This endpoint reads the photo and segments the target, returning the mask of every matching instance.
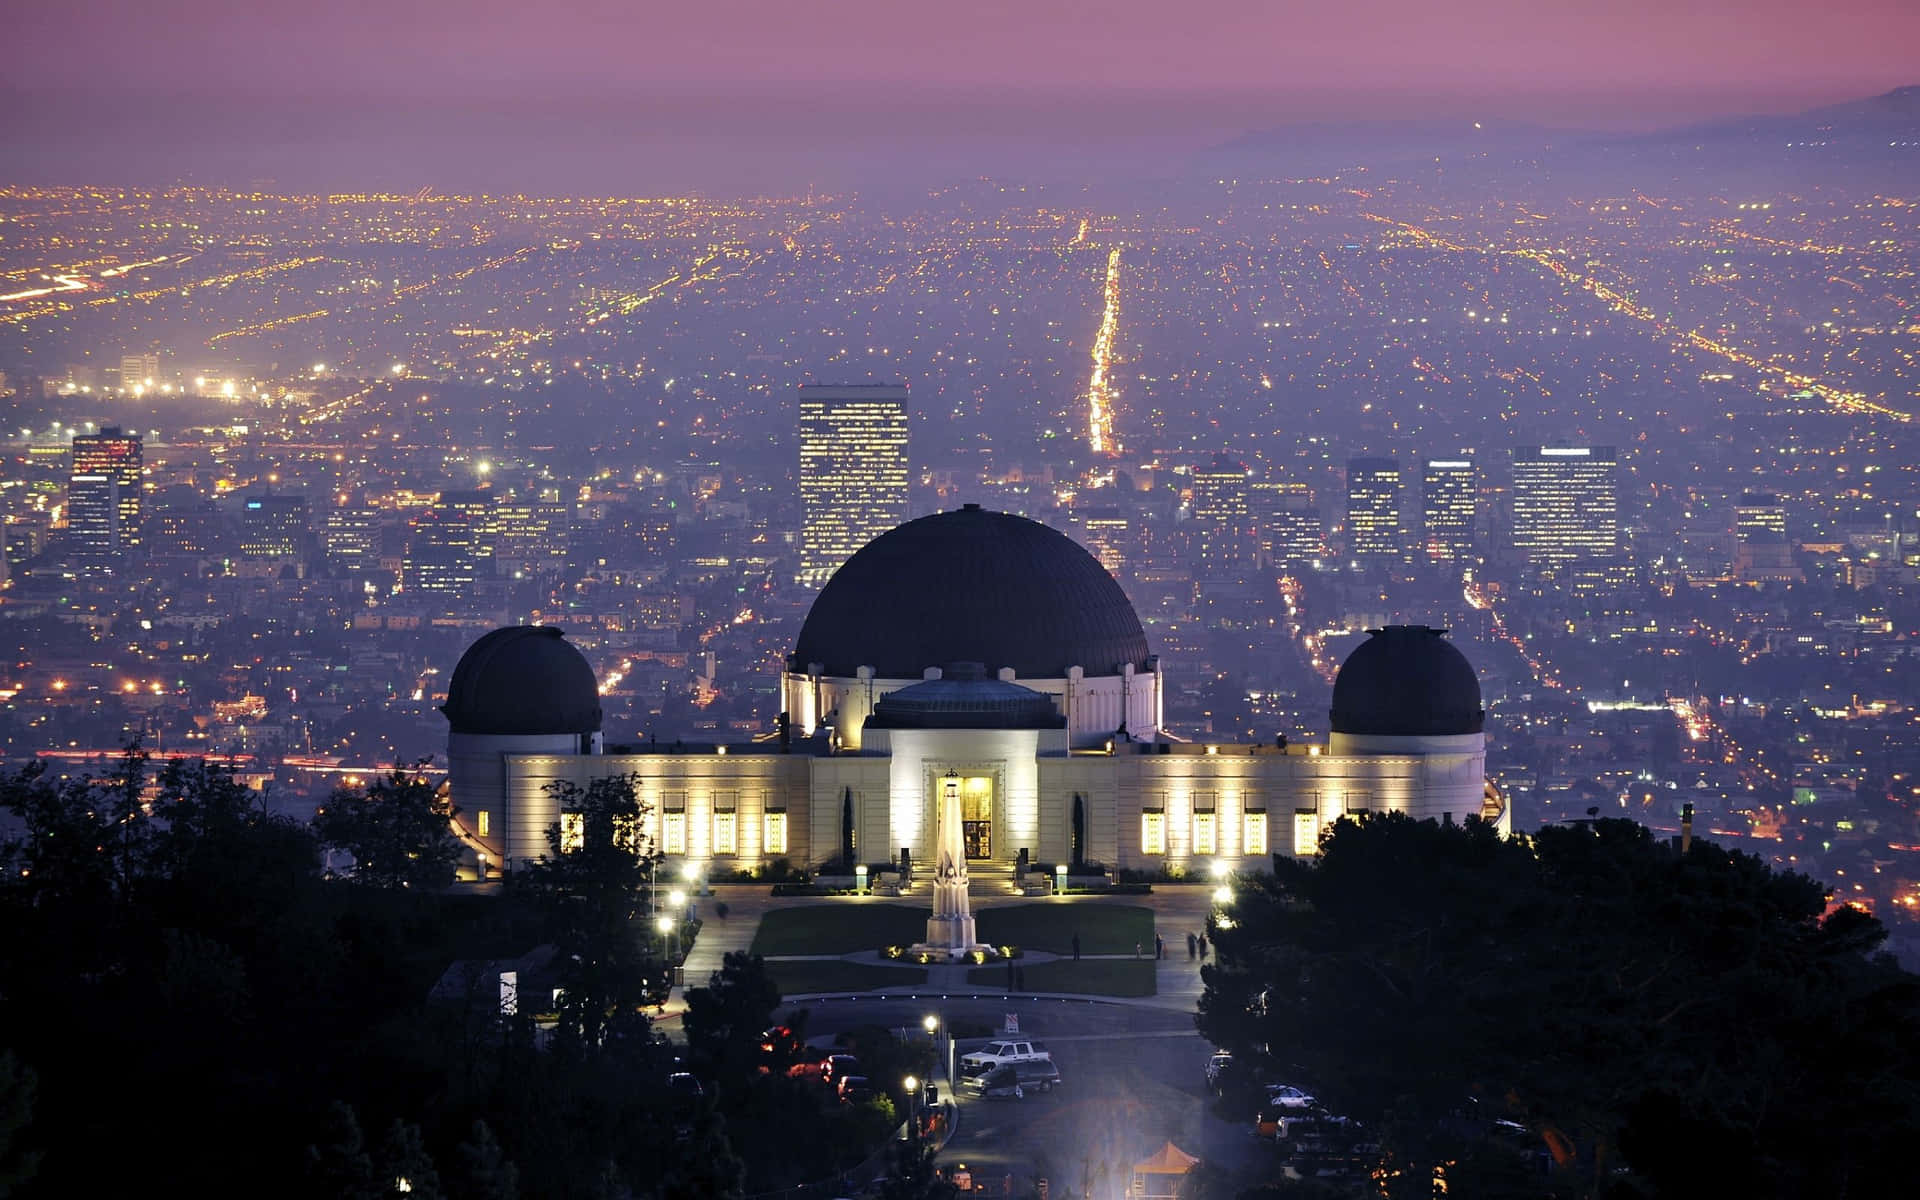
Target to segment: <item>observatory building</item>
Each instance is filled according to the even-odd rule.
[[[600,697],[590,665],[556,628],[511,626],[482,636],[461,658],[448,688],[449,778],[460,834],[491,871],[548,853],[547,828],[569,821],[551,785],[614,775],[634,777],[647,812],[645,830],[660,853],[730,872],[782,859],[806,868],[841,858],[850,839],[855,863],[930,865],[942,805],[958,806],[967,873],[977,887],[1003,885],[1017,862],[1097,861],[1112,869],[1268,869],[1272,854],[1312,855],[1324,826],[1349,813],[1392,810],[1438,820],[1509,819],[1485,778],[1484,715],[1475,671],[1439,630],[1407,625],[1377,630],[1348,657],[1334,683],[1326,744],[1179,743],[1161,735],[1162,675],[1137,616],[1117,583],[1093,557],[1066,536],[1040,523],[971,506],[898,525],[861,548],[827,581],[803,625],[781,683],[790,724],[778,740],[730,744],[611,746],[602,743]]]

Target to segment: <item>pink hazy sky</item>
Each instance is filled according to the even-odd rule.
[[[1579,97],[1603,106],[1605,97],[1652,93],[1699,97],[1698,111],[1726,110],[1781,96],[1776,108],[1879,92],[1920,78],[1920,3],[1911,0],[1373,0],[709,0],[62,0],[13,6],[5,21],[11,84],[36,90],[75,84],[112,90],[461,98],[527,89],[595,92],[888,82],[903,88],[1030,88],[1212,90],[1321,95],[1320,116],[1381,115],[1380,96]]]

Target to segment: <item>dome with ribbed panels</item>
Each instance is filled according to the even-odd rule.
[[[598,686],[592,668],[580,651],[565,640],[562,630],[547,626],[512,626],[494,630],[474,642],[461,657],[449,684],[447,701],[442,707],[454,733],[467,734],[527,736],[595,733],[601,729],[602,711]]]
[[[1417,625],[1378,628],[1346,658],[1335,679],[1330,717],[1332,732],[1353,735],[1408,736],[1443,736],[1483,733],[1485,719],[1479,683],[1474,669],[1462,653],[1442,636],[1446,630]]]
[[[1145,633],[1125,593],[1100,563],[1063,533],[1025,518],[971,506],[918,519],[889,530],[858,551],[830,578],[811,608],[789,660],[791,670],[803,673],[816,662],[827,676],[850,677],[868,665],[882,678],[919,678],[927,668],[957,662],[979,662],[992,672],[1011,667],[1020,678],[1060,678],[1074,665],[1093,677],[1119,674],[1124,663],[1144,670],[1151,657]]]

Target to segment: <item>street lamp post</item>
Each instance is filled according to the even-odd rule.
[[[908,1074],[903,1081],[907,1105],[907,1119],[909,1124],[911,1140],[917,1142],[920,1137],[919,1102],[920,1096],[920,1081],[914,1076]]]

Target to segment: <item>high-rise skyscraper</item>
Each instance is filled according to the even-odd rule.
[[[1769,493],[1744,493],[1739,498],[1735,508],[1735,533],[1740,542],[1750,541],[1755,533],[1763,532],[1785,538],[1787,530],[1787,518],[1785,506],[1777,495]]]
[[[1478,487],[1475,463],[1469,457],[1429,460],[1424,464],[1422,476],[1423,522],[1423,553],[1429,561],[1442,562],[1460,561],[1471,555],[1474,542]]]
[[[129,393],[137,387],[144,388],[154,386],[160,371],[158,355],[150,354],[125,354],[120,361],[120,387]]]
[[[143,442],[138,434],[126,434],[117,426],[105,426],[98,434],[73,436],[71,449],[72,461],[68,493],[68,534],[83,557],[114,558],[140,542],[144,464]]]
[[[1255,524],[1258,554],[1270,565],[1284,568],[1304,566],[1325,558],[1322,521],[1311,489],[1303,482],[1261,481],[1250,484],[1250,503]]]
[[[379,525],[376,511],[362,503],[341,504],[328,509],[321,521],[321,538],[327,557],[347,571],[371,571],[379,566]]]
[[[1534,565],[1553,570],[1574,559],[1613,556],[1619,549],[1618,506],[1615,477],[1616,451],[1612,446],[1528,446],[1513,451],[1513,547]]]
[[[1255,548],[1247,466],[1224,455],[1215,455],[1210,463],[1193,471],[1191,513],[1195,527],[1198,556],[1203,566],[1216,567],[1250,561]]]
[[[309,535],[307,499],[302,495],[262,495],[246,497],[242,503],[240,517],[240,554],[249,558],[292,558],[304,555]]]
[[[416,515],[402,570],[403,590],[444,597],[468,595],[479,580],[493,578],[496,525],[493,494],[486,491],[450,491],[441,493],[435,504]]]
[[[799,582],[816,588],[865,543],[906,520],[908,508],[908,441],[907,388],[899,386],[862,385],[858,386],[804,386],[799,389],[800,486],[802,513]]]
[[[1363,457],[1349,460],[1347,476],[1347,518],[1349,557],[1357,561],[1376,563],[1405,561],[1408,548],[1400,513],[1402,474],[1400,461],[1391,458]]]

